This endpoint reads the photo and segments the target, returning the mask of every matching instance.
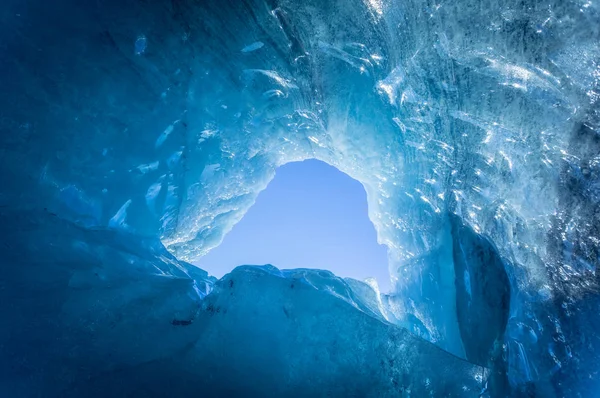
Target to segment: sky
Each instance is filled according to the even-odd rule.
[[[378,244],[374,227],[368,217],[366,194],[362,184],[324,162],[313,160],[289,163],[277,169],[275,177],[238,224],[226,235],[222,243],[196,263],[215,277],[221,277],[239,265],[248,264],[256,265],[271,264],[281,269],[298,268],[314,268],[330,270],[339,276],[362,280],[375,276],[382,292],[388,292],[390,287],[386,246]]]

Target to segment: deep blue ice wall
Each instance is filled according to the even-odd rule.
[[[273,267],[240,267],[217,282],[201,270],[173,258],[156,239],[142,239],[122,231],[82,228],[45,211],[2,213],[1,227],[3,251],[0,285],[2,295],[0,341],[0,391],[7,397],[111,397],[334,396],[394,397],[404,394],[458,397],[477,396],[484,389],[489,370],[452,356],[434,345],[384,321],[373,302],[354,293],[346,282],[326,271],[310,270],[280,271]]]
[[[12,214],[50,214],[86,230],[117,230],[138,239],[159,239],[180,259],[194,259],[216,245],[232,224],[239,220],[281,163],[313,157],[326,161],[362,182],[368,191],[370,214],[381,241],[390,247],[390,271],[397,280],[396,295],[382,299],[385,318],[468,360],[500,364],[513,390],[528,394],[589,396],[599,383],[591,365],[598,362],[597,301],[599,166],[599,5],[584,1],[465,1],[446,3],[415,1],[350,1],[144,2],[140,1],[54,2],[5,0],[0,11],[0,164],[3,174],[0,202],[7,226],[17,227]],[[32,306],[44,296],[41,283],[28,285],[27,275],[51,278],[21,267],[18,279],[29,288]],[[22,258],[35,257],[35,245],[18,246],[30,252]],[[10,302],[15,291],[3,290],[3,303]],[[17,273],[6,260],[2,272]],[[40,239],[37,235],[19,234],[22,240]],[[467,330],[488,329],[474,338]],[[488,281],[497,281],[488,296]]]

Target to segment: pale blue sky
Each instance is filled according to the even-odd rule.
[[[260,193],[255,204],[225,238],[222,244],[198,261],[198,265],[219,278],[241,264],[272,264],[280,268],[316,268],[329,270],[340,276],[363,280],[368,277],[376,277],[382,292],[387,292],[390,286],[387,262],[386,247],[377,243],[375,230],[368,217],[366,194],[361,184],[335,168],[317,160],[309,160],[284,165],[278,169],[275,177],[264,191]]]

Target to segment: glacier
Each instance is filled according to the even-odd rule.
[[[426,0],[160,0],[80,1],[4,0],[0,12],[0,164],[1,168],[0,392],[9,397],[142,396],[371,396],[596,397],[600,388],[600,276],[600,5],[593,0],[460,0],[453,2]],[[214,248],[254,202],[281,164],[315,158],[334,166],[363,184],[379,242],[387,245],[393,291],[382,295],[374,285],[315,270],[280,270],[273,266],[240,266],[219,281],[190,264]]]

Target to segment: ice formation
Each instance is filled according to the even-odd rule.
[[[600,302],[598,292],[600,229],[600,7],[595,0],[424,1],[408,0],[83,1],[4,0],[0,12],[0,134],[2,262],[0,284],[0,390],[7,396],[330,396],[486,396],[593,397],[600,389]],[[218,282],[188,263],[214,247],[247,210],[281,164],[311,158],[323,160],[362,182],[368,192],[369,212],[381,242],[388,246],[395,293],[383,296],[367,284],[316,271],[240,267]]]

